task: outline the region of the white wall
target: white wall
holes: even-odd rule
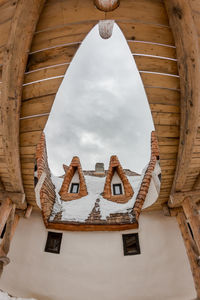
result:
[[[73,176],[69,186],[68,192],[70,192],[72,183],[80,183],[80,178],[79,177],[78,170],[76,170]]]
[[[139,235],[141,251],[141,255],[133,256],[123,256],[122,232],[64,232],[60,254],[53,254],[44,252],[47,235],[47,231],[44,227],[39,213],[34,212],[29,220],[21,219],[13,239],[9,255],[11,262],[5,269],[1,280],[0,287],[13,295],[25,297],[33,297],[39,300],[135,300],[190,300],[195,298],[195,294],[192,276],[182,240],[175,218],[165,217],[161,212],[143,213],[140,218],[140,224]],[[135,232],[132,230],[124,233]]]

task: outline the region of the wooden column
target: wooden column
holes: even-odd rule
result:
[[[184,186],[190,163],[193,146],[199,123],[200,97],[200,90],[199,86],[200,78],[200,51],[198,41],[198,36],[191,9],[189,0],[164,0],[168,15],[170,26],[174,36],[178,62],[178,67],[180,78],[181,100],[181,113],[180,134],[180,138],[176,170],[171,193],[178,191],[181,191]],[[168,204],[172,207],[174,202]]]
[[[4,200],[6,201],[3,201],[0,207],[0,236],[6,223],[9,215],[12,208],[12,201],[8,198],[6,199]]]
[[[15,215],[16,206],[17,205],[13,204],[6,224],[6,229],[3,240],[2,241],[0,245],[0,277],[2,273],[4,265],[8,264],[10,260],[9,259],[7,256],[8,253],[10,248],[10,244],[15,231],[17,225],[19,220],[19,216],[17,215]]]
[[[197,260],[198,259],[198,255],[196,253],[194,246],[193,240],[189,231],[185,215],[184,216],[184,212],[178,212],[177,217],[177,219],[182,235],[186,249],[190,264],[193,276],[198,299],[200,299],[200,267]]]
[[[5,48],[3,60],[2,80],[1,103],[1,120],[3,144],[4,153],[6,158],[6,163],[12,189],[13,192],[17,192],[24,193],[21,172],[19,145],[19,124],[21,101],[22,89],[25,71],[29,52],[32,40],[39,17],[44,4],[46,0],[18,0],[12,22],[7,44]]]
[[[197,208],[196,205],[192,199],[193,198],[188,197],[183,201],[182,206],[187,219],[188,220],[191,227],[198,250],[200,257],[200,216]]]

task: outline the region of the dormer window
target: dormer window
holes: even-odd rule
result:
[[[113,184],[113,195],[121,195],[122,193],[122,185],[120,184]]]
[[[78,193],[79,191],[79,183],[73,183],[71,184],[70,193]]]

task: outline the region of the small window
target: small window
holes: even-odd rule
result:
[[[113,184],[113,195],[118,195],[122,194],[122,185],[120,184]]]
[[[133,233],[135,234],[126,234],[122,235],[123,239],[123,243],[124,253],[125,257],[127,255],[135,255],[140,254],[140,248],[139,244],[138,233]]]
[[[45,252],[56,253],[60,254],[60,249],[62,237],[62,233],[50,232],[48,232],[48,235],[46,244],[45,248]]]
[[[70,193],[78,193],[79,189],[79,184],[77,183],[73,183],[71,184]]]

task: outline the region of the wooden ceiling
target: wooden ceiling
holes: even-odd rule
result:
[[[199,64],[200,5],[198,0],[121,0],[120,5],[117,9],[111,12],[104,12],[97,9],[92,0],[44,0],[0,0],[0,73],[1,103],[0,152],[0,188],[3,194],[7,192],[18,194],[17,202],[19,207],[24,207],[20,202],[25,192],[25,202],[36,207],[34,188],[34,167],[36,146],[47,121],[56,94],[69,65],[86,35],[100,20],[109,19],[114,19],[121,29],[126,39],[135,60],[142,79],[151,109],[159,144],[162,175],[162,183],[159,198],[151,209],[161,209],[163,203],[168,202],[170,194],[191,190],[200,188],[199,178],[200,162],[200,142],[199,95],[198,86],[200,69]]]

